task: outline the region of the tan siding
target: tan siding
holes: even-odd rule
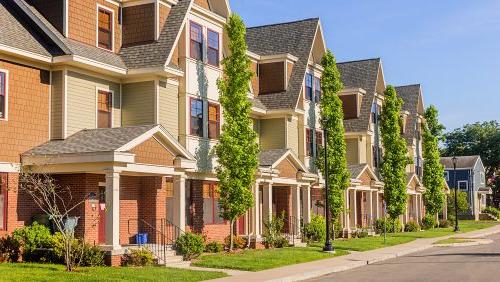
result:
[[[69,71],[67,78],[67,136],[75,133],[83,129],[96,128],[96,111],[97,107],[96,102],[96,92],[98,88],[101,89],[113,91],[113,126],[117,127],[121,126],[120,121],[120,91],[119,84],[75,72]]]
[[[357,139],[347,139],[346,142],[346,153],[347,163],[350,164],[357,164],[358,162],[358,143]]]
[[[154,124],[155,119],[154,115],[155,97],[155,81],[145,81],[147,82],[141,82],[122,85],[123,97],[123,101],[122,105],[123,109],[122,117],[123,126]]]
[[[292,149],[297,156],[299,153],[299,145],[298,124],[298,120],[296,119],[292,119],[291,121],[287,121],[287,127],[288,125],[287,132],[287,138],[288,148]]]
[[[196,2],[194,3],[208,10],[210,9],[210,7],[208,1],[209,0],[197,0],[193,1]]]
[[[160,81],[159,86],[159,123],[163,125],[173,136],[177,138],[179,134],[179,110],[178,86],[170,84]]]
[[[160,34],[163,29],[166,21],[170,13],[171,8],[168,7],[164,5],[159,5],[159,28]]]
[[[263,150],[272,149],[276,149],[285,148],[285,128],[286,126],[284,118],[280,118],[274,119],[261,120],[260,125],[261,134],[260,139],[261,146]]]
[[[63,82],[62,75],[63,75],[62,71],[57,71],[52,73],[52,82],[51,105],[51,139],[62,139],[62,93],[63,89],[62,82]]]
[[[294,64],[290,62],[287,62],[287,81],[289,81],[293,71]]]

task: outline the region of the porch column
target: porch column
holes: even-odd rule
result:
[[[373,196],[373,192],[371,190],[367,192],[368,196],[367,194],[368,200],[367,198],[368,204],[368,209],[369,211],[368,216],[368,220],[367,225],[370,226],[372,225],[373,221],[373,199],[372,194]]]
[[[311,190],[310,186],[303,186],[302,189],[302,194],[303,208],[302,215],[304,223],[310,223],[311,219]]]
[[[296,234],[300,234],[300,227],[301,211],[300,206],[301,208],[300,201],[300,194],[301,190],[299,185],[294,185],[296,186],[291,186],[292,198],[292,214],[294,218],[295,222],[295,232]]]
[[[350,201],[351,199],[349,189],[348,187],[345,192],[345,202],[344,219],[345,217],[344,224],[344,228],[346,228],[349,233],[350,229]]]
[[[105,219],[106,219],[105,240],[107,245],[113,249],[111,250],[117,250],[121,248],[120,243],[120,174],[115,171],[110,171],[106,173],[106,185],[105,196],[106,210],[107,208]]]
[[[261,236],[261,231],[262,230],[260,230],[262,218],[260,214],[260,201],[259,184],[258,182],[254,184],[254,205],[253,209],[254,215],[252,219],[253,225],[253,231],[256,238]]]
[[[445,195],[445,199],[443,207],[443,220],[447,220],[448,219],[447,216],[447,197],[449,196]]]
[[[415,194],[414,201],[414,207],[415,209],[414,214],[416,222],[419,222],[420,220],[420,203],[419,198],[420,198],[418,194]]]
[[[262,194],[263,199],[262,218],[263,224],[265,224],[271,220],[272,218],[272,214],[273,210],[272,205],[273,201],[272,200],[272,183],[263,183],[263,196]]]
[[[186,188],[185,186],[186,178],[183,174],[179,176],[174,176],[174,186],[173,184],[174,192],[174,206],[173,217],[174,223],[177,227],[183,231],[185,231],[186,223],[186,218],[185,214],[186,210],[186,205],[185,201],[186,195]]]
[[[356,190],[352,190],[353,194],[353,204],[352,208],[353,208],[352,212],[354,221],[352,222],[354,223],[353,226],[355,228],[357,228],[358,224],[357,219],[357,192]]]
[[[379,195],[378,191],[373,192],[375,193],[375,215],[376,219],[379,219],[380,218],[379,209],[380,211],[379,206]]]

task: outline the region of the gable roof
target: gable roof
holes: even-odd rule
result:
[[[408,145],[413,145],[413,139],[416,138],[416,127],[418,123],[417,117],[419,113],[419,107],[422,100],[421,84],[415,84],[413,85],[399,86],[395,88],[398,96],[402,98],[403,102],[402,110],[409,112],[406,123],[406,129],[403,135],[406,140]]]
[[[269,150],[264,150],[259,153],[259,165],[261,166],[274,167],[278,165],[284,158],[290,157],[292,161],[300,171],[304,172],[308,172],[306,167],[304,165],[292,151],[291,149],[271,149]]]
[[[50,58],[54,54],[58,54],[62,51],[46,37],[41,30],[33,29],[28,30],[29,20],[13,2],[7,1],[2,1],[0,4],[0,24],[3,28],[0,29],[0,45],[15,49]]]
[[[415,180],[416,181],[418,186],[421,187],[422,187],[422,184],[418,176],[414,173],[408,173],[406,174],[407,178],[407,185],[408,187],[413,180]]]
[[[86,129],[76,133],[63,140],[51,140],[24,153],[23,156],[36,155],[52,155],[77,154],[107,152],[113,152],[115,151],[124,152],[128,151],[140,143],[156,134],[162,135],[172,147],[176,148],[176,153],[182,157],[194,159],[161,125],[143,125],[141,126],[136,126],[112,128]]]
[[[474,155],[470,156],[457,156],[457,169],[473,168],[478,160],[480,160],[480,156],[478,155]],[[442,165],[444,165],[445,169],[453,169],[453,162],[452,157],[441,157],[440,161]]]
[[[283,92],[259,95],[257,98],[268,110],[281,109],[295,109],[301,92],[310,54],[313,47],[315,37],[320,24],[319,18],[312,18],[303,20],[291,22],[260,26],[247,28],[246,39],[249,51],[262,56],[282,54],[291,54],[299,59],[294,65],[288,85],[288,89]]]
[[[365,163],[363,164],[348,165],[348,169],[350,172],[352,180],[353,179],[357,179],[367,170],[370,175],[375,181],[379,181],[378,177],[376,175],[368,164]]]
[[[373,58],[375,59],[370,59],[355,61],[336,63],[341,75],[341,79],[345,88],[363,88],[367,93],[363,96],[360,111],[359,118],[344,120],[344,125],[346,132],[356,132],[365,131],[369,129],[371,109],[374,99],[374,93],[376,92],[379,75],[382,66],[380,58]]]

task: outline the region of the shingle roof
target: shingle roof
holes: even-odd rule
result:
[[[299,21],[253,27],[247,28],[247,43],[249,51],[261,55],[291,54],[299,59],[295,64],[289,81],[288,88],[285,92],[259,95],[258,98],[267,109],[294,109],[297,105],[305,74],[310,53],[312,49],[319,22],[319,18],[312,18]]]
[[[480,156],[476,155],[472,155],[474,156],[457,156],[457,168],[472,168],[480,157]],[[441,157],[440,161],[442,165],[444,165],[446,169],[453,169],[453,162],[452,157]]]
[[[407,117],[405,133],[403,135],[406,140],[408,145],[413,144],[413,139],[416,138],[416,130],[418,110],[421,92],[421,88],[420,84],[411,85],[401,86],[395,87],[397,95],[403,99],[403,103],[402,110],[410,112],[408,117]]]
[[[381,66],[381,61],[379,57],[374,59],[371,59],[338,63],[337,66],[340,72],[341,78],[345,88],[363,88],[367,93],[363,96],[362,101],[359,118],[344,120],[344,125],[346,132],[356,132],[365,131],[369,128],[371,109],[374,98],[374,94],[376,90],[378,74]]]
[[[0,44],[30,52],[39,55],[50,57],[52,53],[56,53],[60,50],[57,50],[43,39],[42,36],[32,29],[29,30],[25,27],[28,26],[27,21],[23,15],[18,12],[18,8],[10,1],[0,1],[0,26],[2,27],[0,30]]]
[[[120,54],[127,67],[131,69],[164,66],[169,55],[174,47],[175,41],[177,36],[180,31],[193,0],[180,0],[177,5],[173,6],[164,26],[165,27],[161,32],[157,41],[152,43],[132,46],[122,48]]]
[[[67,154],[82,153],[105,152],[111,152],[116,150],[153,128],[157,125],[144,125],[142,126],[137,126],[114,128],[90,129],[82,130],[70,136],[64,140],[53,140],[32,149],[22,155],[50,155]]]
[[[352,178],[358,177],[363,171],[366,167],[367,165],[366,163],[364,164],[348,165],[348,170],[350,171],[351,177]]]
[[[277,161],[285,154],[290,150],[288,149],[272,149],[270,150],[264,150],[260,152],[259,156],[259,160],[260,166],[271,166]]]

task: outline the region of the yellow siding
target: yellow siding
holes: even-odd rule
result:
[[[358,142],[357,138],[353,139],[346,139],[346,153],[347,163],[350,164],[358,164],[358,158],[359,160],[358,151]]]
[[[62,87],[63,77],[62,79],[63,71],[57,71],[52,73],[52,81],[51,104],[51,139],[62,139],[62,103],[63,96],[62,98],[63,85]]]
[[[163,125],[175,138],[178,138],[179,132],[179,111],[178,86],[176,85],[168,84],[167,82],[159,81],[159,123]]]
[[[83,129],[89,129],[96,128],[97,122],[97,89],[109,90],[113,92],[113,126],[117,127],[121,126],[120,99],[120,89],[119,84],[71,71],[69,71],[67,77],[66,106],[67,104],[67,137]]]
[[[123,116],[122,120],[123,126],[154,124],[155,122],[155,81],[149,81],[145,82],[141,82],[122,85],[123,99],[122,106],[124,110],[122,114]]]
[[[260,130],[261,134],[260,139],[261,148],[264,150],[271,149],[278,149],[285,148],[286,144],[285,143],[285,130],[286,126],[285,122],[285,118],[278,118],[276,119],[268,119],[260,121]]]
[[[299,156],[299,144],[298,123],[298,119],[292,119],[289,121],[287,121],[287,140],[288,148],[292,149],[295,154]]]

